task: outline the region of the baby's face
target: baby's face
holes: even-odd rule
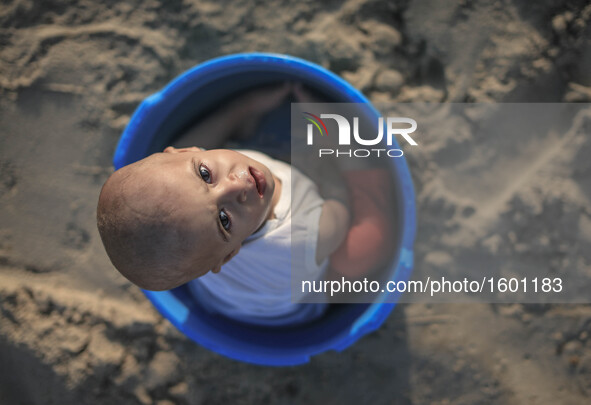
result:
[[[148,199],[136,204],[159,204],[172,213],[165,219],[182,232],[183,237],[189,238],[189,242],[195,240],[195,253],[203,265],[205,256],[206,270],[191,275],[191,279],[207,273],[209,270],[218,271],[221,266],[238,252],[243,241],[260,227],[270,215],[275,188],[275,183],[272,173],[265,165],[238,152],[229,150],[213,150],[205,151],[194,148],[177,149],[170,147],[162,154],[149,158],[142,168],[143,176],[150,176],[152,187],[160,187],[159,192],[147,193]]]

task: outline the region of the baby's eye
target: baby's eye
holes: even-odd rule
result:
[[[208,183],[211,181],[211,177],[209,169],[202,165],[200,165],[199,168],[199,173],[202,179],[207,183]]]
[[[220,210],[219,215],[220,222],[226,231],[229,231],[231,227],[231,222],[229,217],[224,210]]]

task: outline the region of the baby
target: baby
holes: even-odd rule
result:
[[[201,147],[171,147],[118,170],[106,181],[100,194],[97,212],[97,223],[104,246],[114,266],[130,281],[142,288],[150,290],[166,290],[188,283],[197,300],[211,311],[254,323],[266,324],[289,323],[310,319],[321,313],[323,307],[291,303],[290,269],[293,264],[304,267],[304,273],[312,279],[323,278],[331,255],[338,249],[339,253],[333,260],[341,274],[355,277],[383,263],[385,255],[376,250],[356,252],[360,239],[377,238],[387,244],[391,238],[384,218],[361,221],[366,232],[355,236],[356,225],[360,224],[359,218],[354,218],[352,229],[347,187],[339,187],[334,184],[317,185],[298,170],[258,152],[221,149],[210,150],[231,137],[242,136],[256,125],[256,120],[275,107],[291,94],[300,102],[310,101],[310,95],[299,85],[285,84],[250,92],[234,100],[188,131],[183,138],[187,142],[199,141]],[[364,193],[352,193],[354,211],[373,211],[371,206],[362,208]],[[358,254],[375,256],[361,267],[350,256]]]

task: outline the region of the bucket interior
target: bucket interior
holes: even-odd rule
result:
[[[210,349],[233,358],[258,364],[277,365],[296,364],[307,361],[309,356],[330,349],[340,350],[382,323],[395,304],[332,304],[326,313],[318,320],[293,327],[267,327],[245,324],[218,315],[213,316],[205,311],[193,300],[187,287],[181,286],[173,290],[162,292],[144,291],[148,297],[162,314],[172,321],[181,331],[197,342]],[[139,112],[133,117],[124,136],[132,137],[143,136],[146,147],[138,156],[128,153],[133,161],[164,149],[188,126],[234,96],[251,88],[286,81],[299,82],[321,95],[329,102],[361,103],[368,101],[354,89],[339,78],[322,69],[318,71],[295,63],[271,63],[267,60],[260,61],[248,59],[236,64],[209,65],[186,72],[159,93],[146,100],[149,114],[160,114],[156,125],[145,125],[140,132],[133,122]],[[286,134],[285,144],[290,144],[289,102],[268,115],[261,124],[265,131],[278,131]],[[352,328],[371,308],[372,313],[364,331],[353,337]],[[395,253],[394,266],[384,270],[380,281],[395,279],[399,253]],[[403,192],[394,180],[395,201],[402,201]],[[400,218],[402,209],[400,203],[395,209],[395,217]],[[402,240],[403,226],[397,226],[398,241]],[[397,179],[397,167],[392,163],[392,178]],[[401,249],[398,243],[393,250],[397,252]],[[127,139],[129,145],[134,139]],[[139,118],[147,116],[145,112]],[[370,112],[376,115],[375,109]]]

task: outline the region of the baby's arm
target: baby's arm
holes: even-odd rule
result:
[[[349,171],[344,174],[351,193],[351,224],[344,241],[331,256],[331,267],[339,275],[354,278],[364,276],[386,264],[391,258],[394,241],[392,210],[391,180],[388,172],[383,168]]]
[[[329,257],[344,241],[349,229],[350,221],[350,217],[349,210],[340,201],[329,199],[324,202],[319,222],[319,228],[316,255],[316,262],[319,264]]]
[[[187,147],[197,145],[206,149],[214,149],[222,147],[228,139],[234,136],[244,136],[254,129],[259,120],[262,116],[276,107],[284,100],[291,91],[291,87],[289,83],[277,85],[261,87],[239,96],[221,107],[191,127],[175,141],[174,146],[179,147]]]
[[[327,200],[321,214],[317,258],[328,253],[331,261],[331,270],[326,278],[345,276],[352,278],[358,278],[367,274],[385,264],[390,258],[394,238],[392,226],[392,208],[390,191],[391,181],[388,172],[384,169],[360,166],[354,170],[356,162],[348,162],[344,165],[338,159],[328,160],[333,156],[325,156],[329,159],[316,159],[306,164],[307,168],[323,175],[312,177],[326,183],[324,187],[329,192],[329,196],[341,201],[345,198],[349,209],[344,214],[343,207],[334,207],[334,200]],[[300,85],[295,85],[294,92],[298,101],[308,103],[321,102]],[[322,196],[326,199],[322,184],[318,184]],[[318,165],[330,164],[334,167],[314,167]],[[340,174],[342,169],[346,186]],[[317,141],[322,142],[324,137],[318,137]],[[344,192],[346,196],[337,197]],[[335,176],[339,177],[338,182]]]

